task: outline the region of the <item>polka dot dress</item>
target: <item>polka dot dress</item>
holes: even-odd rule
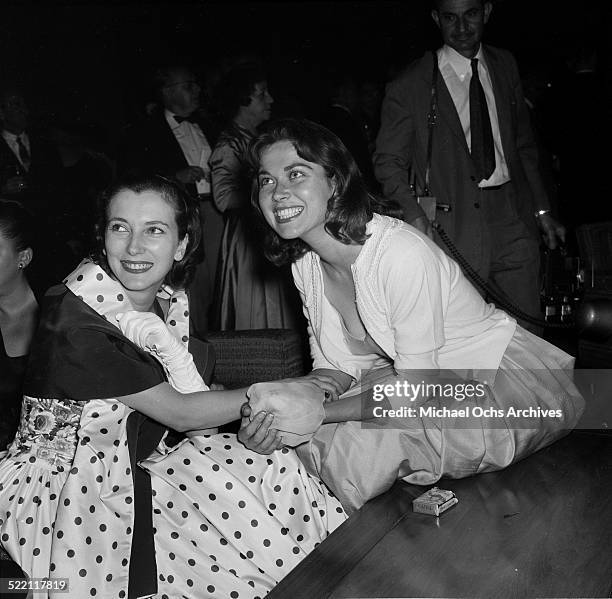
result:
[[[346,517],[340,505],[319,480],[309,477],[293,451],[285,450],[265,457],[245,449],[233,435],[212,435],[189,439],[170,449],[162,441],[153,455],[140,465],[151,474],[154,534],[158,579],[158,597],[262,597]],[[0,464],[0,538],[4,547],[29,576],[68,577],[71,591],[56,597],[127,597],[134,516],[134,497],[126,425],[131,409],[113,398],[83,402],[29,398],[25,401],[20,430],[8,458]],[[113,324],[115,314],[131,308],[115,282],[95,265],[84,263],[66,281],[69,289]],[[186,297],[169,296],[171,331],[186,343],[188,333]]]
[[[82,405],[68,400],[40,400],[36,398],[24,397],[19,429],[6,457],[0,464],[0,541],[4,548],[29,577],[47,577],[50,573],[49,567],[55,519],[60,502],[60,496],[69,472],[76,443],[76,432]]]
[[[170,455],[144,461],[141,465],[151,473],[154,495],[153,499],[156,555],[158,570],[158,595],[162,597],[184,597],[247,598],[262,597],[340,524],[347,518],[340,505],[319,480],[308,475],[293,450],[284,449],[268,456],[253,453],[240,444],[234,435],[195,436]]]
[[[71,597],[116,597],[127,596],[129,576],[129,562],[134,521],[134,495],[126,426],[127,417],[132,410],[120,402],[112,400],[94,400],[86,403],[83,409],[74,460],[59,498],[59,507],[56,517],[50,561],[50,571],[54,577],[66,577],[70,579]]]

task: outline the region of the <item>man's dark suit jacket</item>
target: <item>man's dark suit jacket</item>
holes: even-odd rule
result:
[[[158,110],[149,117],[134,125],[127,130],[118,153],[118,167],[120,174],[134,174],[138,175],[159,174],[173,179],[177,172],[189,166],[181,148],[165,117],[163,110]],[[205,211],[212,209],[212,202],[206,206],[202,205],[201,211],[203,235],[204,239],[200,247],[202,261],[196,271],[194,279],[188,290],[190,301],[190,330],[197,336],[204,338],[208,330],[208,314],[214,291],[213,286],[216,269],[215,256],[205,254],[212,254],[210,244],[216,238],[209,231],[210,227],[218,226],[214,222],[206,222]],[[212,150],[217,139],[216,130],[208,121],[203,119],[197,121]],[[197,197],[196,184],[185,185],[191,196]],[[222,218],[220,214],[218,227],[222,230]]]
[[[410,188],[410,169],[414,170],[417,186],[423,187],[425,175],[431,86],[432,80],[433,54],[429,53],[413,63],[395,80],[388,85],[381,115],[381,123],[374,160],[375,173],[387,197],[396,201],[403,207],[406,220],[410,221],[423,215]],[[480,193],[475,169],[456,108],[442,76],[438,71],[438,116],[434,131],[430,187],[438,202],[449,204],[452,209],[449,213],[437,212],[437,219],[464,256],[479,271],[483,263],[484,223],[479,208]],[[537,236],[537,226],[534,216],[535,211],[550,208],[539,170],[537,152],[515,60],[509,52],[488,46],[483,46],[484,55],[491,79],[496,105],[502,144],[511,179],[512,199],[517,216]]]
[[[320,115],[320,122],[339,137],[352,155],[360,170],[364,179],[370,188],[374,187],[375,182],[372,164],[372,158],[368,146],[368,142],[362,124],[358,118],[352,114],[349,110],[339,106],[332,106],[326,108]]]
[[[25,203],[33,212],[45,214],[55,206],[56,195],[61,177],[62,167],[61,160],[57,149],[40,134],[28,131],[28,136],[30,144],[30,155],[31,161],[30,168],[25,175],[28,185],[27,190],[11,197]],[[7,180],[15,176],[18,168],[23,171],[20,162],[3,137],[0,134],[0,188],[4,186]]]
[[[177,172],[187,167],[188,163],[177,140],[167,122],[163,110],[158,110],[149,117],[133,125],[127,129],[118,154],[118,165],[120,173],[159,174],[173,178]],[[212,150],[216,141],[215,127],[203,119],[197,121]],[[188,185],[188,192],[197,196],[196,185]]]

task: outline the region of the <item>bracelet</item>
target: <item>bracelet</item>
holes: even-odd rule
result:
[[[544,210],[540,210],[536,212],[535,213],[535,217],[538,218],[545,214],[551,213],[550,212],[549,208]]]

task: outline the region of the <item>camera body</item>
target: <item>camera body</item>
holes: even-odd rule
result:
[[[578,334],[578,353],[580,366],[590,368],[612,368],[612,222],[604,222],[583,225],[577,228],[576,235],[582,261],[583,275],[583,290],[582,299],[576,315],[576,326]]]

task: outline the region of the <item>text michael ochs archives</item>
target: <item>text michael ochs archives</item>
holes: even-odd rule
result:
[[[491,395],[487,385],[481,382],[465,383],[430,383],[426,382],[412,383],[404,380],[390,383],[372,385],[372,401],[385,403],[372,406],[372,417],[377,418],[563,418],[562,409],[549,409],[538,407],[507,406],[502,409],[485,400],[485,405],[478,405],[478,401]],[[446,405],[439,400],[448,400]]]

